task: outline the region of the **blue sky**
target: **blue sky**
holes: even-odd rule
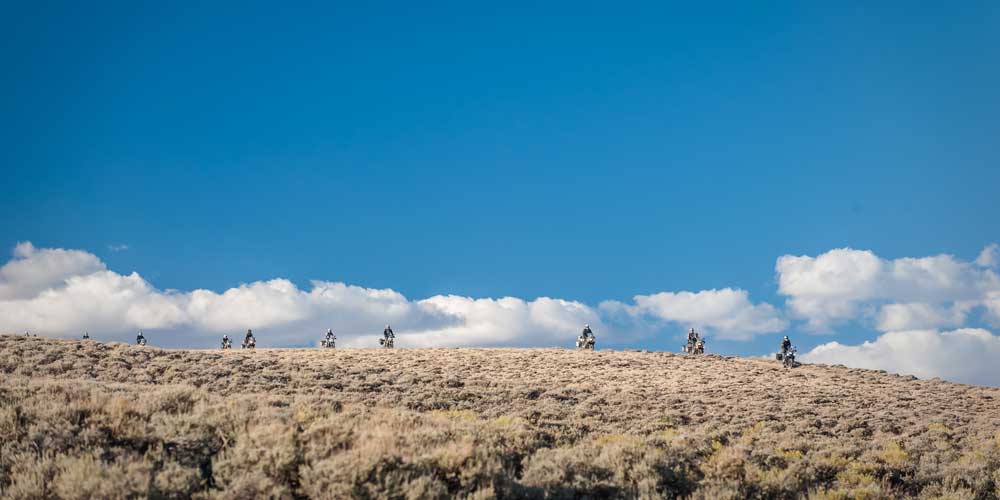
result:
[[[666,291],[740,288],[753,301],[783,306],[774,265],[780,255],[819,255],[842,246],[872,251],[885,259],[950,254],[968,263],[1000,235],[998,211],[1000,112],[1000,5],[991,1],[917,6],[909,2],[820,6],[793,2],[759,5],[579,4],[480,6],[465,2],[416,7],[389,4],[282,6],[248,3],[225,5],[107,3],[98,7],[78,3],[10,4],[0,22],[5,78],[0,79],[0,110],[7,124],[1,138],[4,183],[0,183],[0,248],[30,240],[38,248],[86,249],[122,275],[135,271],[159,289],[222,291],[246,282],[284,277],[303,289],[314,279],[396,290],[414,300],[445,293],[472,297],[554,297],[591,304]],[[832,339],[854,343],[877,335],[863,321],[841,325],[825,335],[806,335],[801,321],[792,319],[787,331],[806,349]],[[773,347],[777,333],[715,345],[723,353],[759,354]],[[641,346],[672,349],[683,326],[669,325],[662,334],[636,342]],[[968,325],[986,325],[973,314]]]

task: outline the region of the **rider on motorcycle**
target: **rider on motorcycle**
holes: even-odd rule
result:
[[[590,328],[588,323],[586,324],[577,340],[577,347],[579,348],[593,350],[595,346],[596,342],[596,337]]]
[[[780,346],[782,356],[788,353],[792,346],[792,344],[788,336],[784,336]]]
[[[244,345],[248,345],[250,341],[254,339],[251,328],[250,330],[249,328],[246,333],[244,341]]]
[[[694,328],[690,328],[690,329],[687,335],[687,340],[689,345],[695,345],[699,340],[699,335]]]
[[[389,324],[387,324],[384,329],[383,334],[385,340],[393,339],[394,337],[394,333]]]
[[[327,331],[325,339],[328,343],[334,341],[336,338],[335,334],[332,331],[332,329],[328,329],[328,333]]]
[[[136,338],[136,343],[138,344],[142,344],[145,342],[145,338],[143,335],[142,331],[140,330]]]
[[[88,340],[90,339],[89,332],[84,331],[86,332],[85,333],[83,337],[83,340]]]

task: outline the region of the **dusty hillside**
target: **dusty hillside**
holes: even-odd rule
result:
[[[1000,390],[839,367],[805,366],[787,371],[774,362],[710,356],[688,357],[666,353],[516,349],[323,350],[189,351],[4,336],[0,338],[0,487],[8,497],[52,496],[87,497],[127,491],[139,496],[414,497],[661,497],[665,496],[794,498],[806,496],[838,498],[920,497],[997,498],[1000,493]]]

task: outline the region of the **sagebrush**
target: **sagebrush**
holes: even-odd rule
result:
[[[583,498],[1000,498],[1000,390],[839,367],[805,366],[790,371],[765,360],[639,352],[579,352],[555,349],[456,349],[344,350],[288,349],[225,352],[169,350],[124,345],[0,336],[0,490],[6,498],[105,498],[109,497],[218,498]]]

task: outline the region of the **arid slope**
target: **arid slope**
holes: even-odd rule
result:
[[[158,496],[397,497],[503,496],[508,497],[819,497],[842,498],[918,497],[997,498],[1000,489],[1000,390],[840,367],[806,365],[789,371],[772,361],[641,352],[581,352],[553,349],[426,349],[368,350],[260,349],[255,352],[164,350],[150,347],[0,336],[0,485],[5,496],[98,496],[109,491]]]

